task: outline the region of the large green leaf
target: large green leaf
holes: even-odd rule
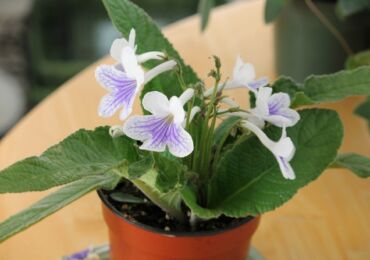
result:
[[[113,189],[120,179],[120,176],[112,173],[107,173],[102,175],[89,176],[68,185],[49,195],[28,208],[11,217],[0,224],[0,243],[10,237],[36,223],[74,201],[84,195],[93,190],[101,188],[109,189]]]
[[[102,174],[112,169],[120,167],[126,161],[130,162],[135,160],[137,156],[137,152],[132,140],[126,137],[112,138],[109,134],[109,127],[99,127],[93,131],[85,130],[80,130],[66,138],[64,141],[50,148],[39,157],[32,157],[18,162],[0,172],[0,193],[36,191],[46,190],[52,187],[69,183],[87,176],[98,175]]]
[[[364,66],[353,70],[346,70],[331,74],[316,76],[311,76],[306,79],[303,84],[296,83],[291,79],[284,77],[276,81],[272,86],[275,92],[282,91],[288,93],[291,97],[293,101],[293,106],[298,106],[316,104],[327,102],[335,102],[351,96],[370,95],[370,66]]]
[[[135,28],[136,32],[137,52],[142,53],[148,51],[163,51],[168,54],[171,58],[175,58],[182,67],[184,77],[187,84],[200,81],[190,66],[185,65],[182,59],[178,53],[173,47],[171,43],[164,36],[159,28],[149,16],[140,8],[128,0],[102,0],[113,23],[118,30],[124,37],[128,37],[131,28]],[[156,90],[162,92],[168,96],[179,95],[182,90],[174,74],[167,73],[156,78],[146,85],[142,94],[142,95],[149,91]],[[153,66],[153,63],[146,63],[148,68]]]
[[[304,91],[306,95],[316,103],[329,102],[334,102],[345,98],[350,96],[363,95],[370,95],[370,67],[365,66],[352,70],[342,71],[332,74],[328,75],[316,76],[312,76],[306,79],[304,85]]]
[[[132,180],[132,183],[144,193],[152,202],[158,206],[165,212],[166,212],[180,221],[183,221],[184,219],[183,213],[181,207],[182,197],[181,199],[180,189],[173,189],[167,192],[163,192],[159,190],[157,186],[158,180],[158,172],[154,170],[150,170],[145,174],[140,177],[140,179]]]
[[[272,22],[278,18],[278,17],[289,0],[266,0],[266,2],[264,12],[264,18],[266,23],[268,23]]]
[[[296,180],[290,180],[284,179],[274,158],[271,154],[259,141],[256,137],[249,138],[226,153],[218,165],[218,169],[209,185],[208,204],[207,208],[198,205],[192,189],[188,188],[184,189],[182,194],[185,202],[199,217],[208,218],[215,217],[223,214],[233,217],[241,217],[247,214],[257,215],[274,209],[290,199],[299,189],[315,179],[326,169],[335,158],[343,136],[343,130],[341,122],[336,112],[322,109],[309,109],[300,112],[301,120],[293,127],[288,129],[288,133],[297,148],[296,153],[291,163],[296,173]],[[280,130],[275,127],[270,127],[266,131],[271,138],[277,140],[280,135]]]
[[[162,154],[156,154],[155,159],[155,166],[158,173],[156,180],[156,187],[160,191],[165,193],[183,184],[185,180],[184,181],[185,176],[186,168],[178,158],[174,157],[163,156]]]
[[[364,178],[366,178],[370,176],[370,158],[358,154],[352,153],[347,153],[343,154],[339,154],[334,162],[332,167],[337,168],[346,168],[350,170],[358,176]]]
[[[370,1],[368,0],[338,0],[338,10],[341,16],[348,16],[354,14],[363,10],[370,9]]]

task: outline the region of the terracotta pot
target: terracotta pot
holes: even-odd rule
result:
[[[237,225],[223,230],[191,233],[168,232],[145,225],[131,222],[124,218],[122,214],[107,200],[106,195],[101,191],[97,191],[103,203],[103,215],[109,229],[110,246],[111,250],[110,255],[112,260],[243,260],[247,259],[251,238],[256,230],[259,223],[260,217],[247,217],[244,221]]]

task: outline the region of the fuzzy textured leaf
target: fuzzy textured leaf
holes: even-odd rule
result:
[[[182,221],[184,218],[181,208],[181,204],[182,200],[181,195],[178,189],[173,189],[165,193],[160,191],[157,187],[157,183],[158,171],[150,171],[144,175],[139,179],[133,180],[132,183],[146,195],[152,202],[158,206],[165,212],[169,214],[179,220]]]
[[[274,209],[287,201],[301,188],[317,178],[332,162],[335,158],[343,136],[343,129],[340,119],[335,111],[320,109],[309,109],[300,111],[301,119],[294,127],[288,129],[288,133],[297,148],[295,156],[291,162],[297,176],[295,180],[287,180],[282,177],[277,163],[271,154],[259,141],[256,137],[249,138],[226,153],[218,165],[218,169],[209,186],[208,199],[208,208],[200,207],[197,203],[190,188],[184,190],[182,195],[185,202],[198,216],[205,218],[217,217],[222,214],[233,217],[242,217],[248,214],[257,215]],[[280,137],[281,131],[275,127],[270,127],[266,131],[271,138],[276,140]]]
[[[200,80],[190,66],[185,65],[181,57],[162,33],[160,29],[148,15],[146,12],[128,0],[102,0],[107,11],[114,25],[123,36],[127,38],[132,27],[136,30],[137,53],[141,53],[149,51],[162,51],[168,54],[172,58],[176,59],[179,64],[181,65],[184,78],[187,84],[191,83],[195,83]],[[164,75],[160,75],[147,84],[142,92],[142,96],[149,91],[159,91],[167,95],[168,97],[181,94],[182,90],[178,82],[174,73],[167,73]],[[154,62],[144,63],[149,68],[153,67]]]
[[[68,185],[51,194],[37,202],[35,204],[28,208],[11,217],[0,224],[0,243],[13,235],[20,232],[25,229],[69,204],[79,198],[91,191],[101,188],[109,189],[113,189],[117,184],[121,176],[111,173],[101,175],[89,176]]]
[[[346,69],[354,69],[363,66],[370,66],[370,50],[365,50],[367,51],[360,52],[355,54],[351,56],[346,60],[346,65],[345,63]]]
[[[155,159],[155,163],[156,171],[158,172],[155,185],[158,190],[165,193],[173,189],[177,186],[182,185],[184,181],[184,176],[186,168],[181,161],[174,157],[172,158],[163,156],[160,154],[156,154]]]
[[[141,159],[135,162],[131,163],[128,167],[128,177],[131,179],[139,178],[140,177],[144,174],[150,170],[152,170],[154,167],[154,159],[152,154],[150,153],[149,153]]]
[[[292,99],[292,106],[295,107],[306,105],[317,104],[328,102],[335,102],[351,96],[370,95],[370,66],[365,66],[352,70],[344,70],[336,73],[325,75],[316,76],[314,75],[307,78],[303,84],[295,83],[292,79],[284,77],[277,80],[272,86],[275,92],[282,91],[288,93]]]
[[[318,76],[312,76],[306,79],[304,85],[304,93],[311,99],[316,103],[331,102],[335,102],[350,96],[363,95],[370,95],[370,66],[368,67],[364,66],[353,70],[341,71],[333,74]]]
[[[339,154],[333,164],[333,167],[338,168],[346,168],[350,170],[358,176],[362,178],[366,178],[370,176],[370,158],[358,154],[352,153],[347,153],[343,154]]]
[[[133,141],[126,137],[112,138],[109,134],[109,127],[99,127],[93,131],[87,130],[80,130],[68,137],[60,143],[50,148],[39,157],[31,157],[16,163],[0,172],[0,193],[8,193],[46,190],[52,187],[61,185],[76,181],[84,177],[95,175],[100,175],[113,169],[119,167],[126,161],[130,162],[136,160],[137,154],[136,149],[132,144]]]

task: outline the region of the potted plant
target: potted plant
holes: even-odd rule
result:
[[[0,172],[0,193],[39,191],[65,185],[32,206],[11,217],[0,224],[0,242],[25,229],[91,191],[97,190],[103,205],[103,213],[109,229],[112,259],[236,259],[245,259],[251,238],[257,227],[261,215],[278,207],[289,200],[299,189],[315,179],[328,167],[348,168],[361,177],[368,177],[370,173],[370,160],[362,155],[337,153],[343,137],[343,128],[338,114],[332,110],[306,107],[325,102],[335,102],[350,95],[370,95],[370,68],[364,67],[324,76],[313,76],[300,85],[285,76],[270,84],[265,77],[255,79],[254,67],[238,57],[230,79],[221,75],[221,61],[213,56],[214,66],[209,75],[215,83],[208,89],[190,67],[186,65],[178,54],[145,12],[127,0],[102,0],[114,24],[124,37],[114,41],[110,52],[116,63],[97,66],[96,79],[107,91],[99,106],[99,116],[109,117],[119,113],[123,126],[99,127],[94,130],[81,129],[39,156],[25,159],[14,164]],[[251,99],[251,108],[241,107],[227,95],[236,87],[248,88]],[[131,115],[136,96],[140,96],[144,115]]]

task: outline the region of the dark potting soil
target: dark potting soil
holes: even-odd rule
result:
[[[222,216],[216,219],[201,221],[203,220],[197,221],[195,228],[190,227],[189,216],[184,216],[186,220],[185,223],[181,223],[177,220],[169,216],[157,206],[147,199],[145,195],[133,185],[129,182],[121,182],[115,190],[111,191],[103,191],[106,198],[115,209],[121,213],[123,217],[132,222],[139,223],[166,231],[184,232],[207,231],[213,231],[225,229],[235,226],[244,221],[246,218],[233,218]],[[111,194],[119,192],[132,195],[143,200],[145,203],[128,203],[122,202],[112,199]]]

